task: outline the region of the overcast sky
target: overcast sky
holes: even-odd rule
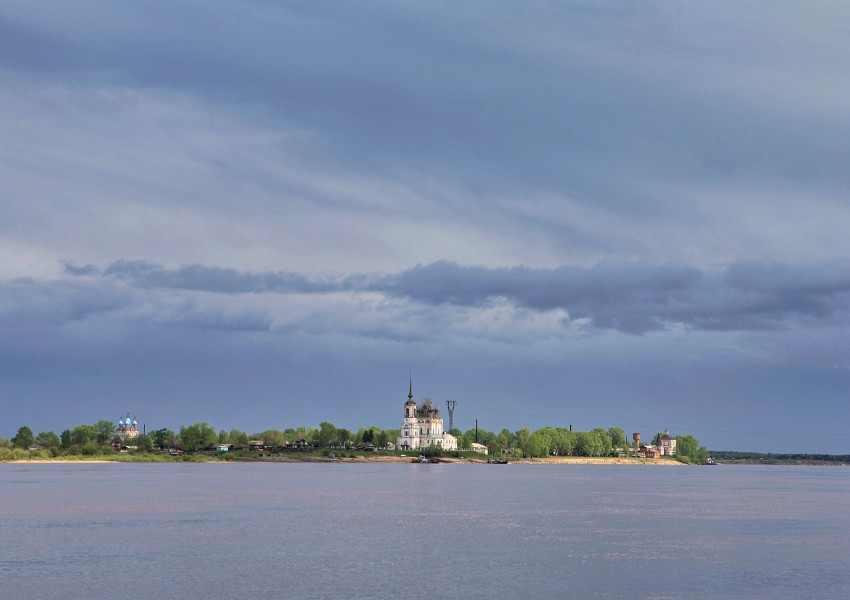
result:
[[[0,437],[12,437],[20,426],[58,431],[130,413],[150,429],[206,421],[217,428],[257,431],[331,422],[340,427],[399,427],[411,371],[416,399],[456,400],[455,425],[494,430],[562,426],[580,430],[616,426],[648,436],[660,430],[693,434],[710,449],[849,453],[850,384],[850,6],[836,2],[266,2],[110,2],[5,0],[0,8]]]

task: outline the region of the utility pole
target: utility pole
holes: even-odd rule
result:
[[[449,433],[454,429],[453,413],[458,401],[448,400],[447,399],[446,404],[449,417]]]

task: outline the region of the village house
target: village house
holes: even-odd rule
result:
[[[660,458],[661,454],[659,450],[654,447],[645,445],[637,450],[636,455],[639,458]]]
[[[669,430],[665,430],[664,434],[658,437],[657,443],[653,446],[641,444],[641,438],[640,433],[633,433],[634,444],[637,449],[636,456],[640,458],[659,458],[663,456],[675,456],[676,452],[676,438],[670,435]]]
[[[656,447],[662,456],[675,456],[676,452],[676,438],[669,435],[669,430],[665,430],[664,435],[660,437],[659,441]]]

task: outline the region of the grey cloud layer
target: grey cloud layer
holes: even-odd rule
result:
[[[11,4],[0,24],[3,65],[14,71],[114,86],[177,90],[234,108],[274,126],[297,123],[334,141],[324,148],[336,160],[372,171],[417,162],[440,170],[474,172],[477,183],[534,185],[547,189],[567,187],[620,210],[654,211],[666,200],[634,184],[659,177],[705,183],[720,175],[733,180],[812,181],[846,187],[848,180],[836,150],[846,148],[847,124],[824,117],[842,109],[829,98],[848,90],[846,73],[830,67],[848,58],[836,32],[817,14],[794,15],[780,9],[771,14],[735,3],[726,3],[724,17],[694,5],[690,15],[670,14],[664,3],[606,6],[593,11],[535,3],[530,9],[473,3],[464,8],[436,6],[378,3],[353,9],[345,3],[224,4],[211,11],[161,1],[144,7],[92,2],[86,10],[64,9],[62,2],[34,12],[30,3]],[[817,38],[787,25],[797,15],[823,24]],[[769,27],[785,28],[783,35],[797,43],[789,48],[777,43]],[[821,67],[808,70],[797,53],[802,47]]]
[[[611,4],[589,9],[583,4],[413,3],[223,3],[202,7],[195,3],[9,2],[0,4],[0,110],[10,118],[0,123],[0,134],[11,140],[0,149],[0,173],[9,192],[0,229],[22,254],[36,247],[50,266],[66,255],[97,263],[119,256],[143,256],[159,261],[229,263],[246,270],[298,263],[309,273],[325,269],[395,271],[413,264],[449,260],[463,264],[551,266],[637,259],[653,263],[680,260],[703,267],[748,258],[785,261],[848,255],[846,230],[850,121],[844,99],[850,92],[845,35],[835,24],[846,21],[847,7],[832,7],[833,13],[788,5],[769,12],[736,2],[671,10],[669,3]],[[99,224],[91,236],[67,235],[67,230],[90,228]],[[145,248],[153,234],[162,237],[154,252]]]
[[[313,293],[327,292],[339,289],[339,285],[328,282],[316,282],[303,275],[282,272],[270,273],[245,273],[232,269],[190,265],[171,270],[146,261],[118,261],[108,266],[103,272],[105,276],[112,277],[130,282],[135,286],[147,288],[166,288],[216,292],[229,294],[236,293],[290,292]],[[96,273],[97,269],[91,265],[79,268],[65,264],[66,271],[71,275]]]
[[[554,269],[534,269],[523,267],[492,269],[439,262],[388,275],[360,275],[321,280],[290,272],[254,273],[200,265],[190,265],[172,269],[142,261],[117,261],[101,271],[92,266],[78,267],[66,264],[66,273],[76,276],[97,275],[147,289],[168,289],[209,292],[223,294],[326,294],[336,292],[376,292],[418,304],[480,307],[499,297],[529,311],[565,310],[571,321],[584,320],[593,327],[640,334],[679,325],[702,330],[753,330],[781,328],[847,318],[850,305],[850,264],[834,262],[800,266],[749,262],[735,263],[715,272],[684,265],[614,264],[602,263],[590,268],[567,266]]]

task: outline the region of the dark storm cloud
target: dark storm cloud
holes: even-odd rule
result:
[[[93,265],[87,264],[89,265],[78,266],[69,261],[63,261],[62,264],[63,270],[68,274],[74,276],[79,276],[96,275],[100,274],[100,270]]]
[[[199,330],[246,331],[252,332],[269,331],[273,319],[262,309],[204,302],[190,295],[176,298],[163,298],[130,288],[108,279],[93,280],[89,277],[85,280],[48,281],[28,279],[21,279],[0,283],[0,326],[8,332],[39,331],[46,327],[78,326],[96,331],[123,331],[139,325],[170,326]],[[90,276],[94,272],[90,269],[78,269],[77,276]]]
[[[565,310],[571,321],[585,320],[594,327],[639,334],[678,325],[701,330],[757,330],[790,327],[805,321],[826,321],[838,315],[846,317],[850,300],[850,265],[837,262],[801,265],[741,262],[713,272],[686,265],[653,265],[642,263],[602,263],[590,268],[567,266],[554,269],[535,269],[524,267],[493,269],[440,262],[415,267],[397,274],[378,276],[357,275],[335,280],[313,280],[303,275],[287,272],[242,272],[230,269],[191,265],[172,269],[142,261],[118,261],[105,268],[102,275],[144,289],[172,289],[230,294],[324,294],[336,292],[378,292],[419,304],[436,306],[483,307],[492,299],[503,298],[521,308],[533,311]],[[67,269],[70,275],[90,275],[92,268]]]
[[[333,283],[313,281],[302,275],[285,272],[247,273],[228,268],[209,267],[195,264],[171,269],[145,261],[130,261],[122,260],[111,264],[104,270],[103,275],[130,282],[136,287],[149,288],[167,288],[224,293],[228,294],[273,292],[286,293],[317,293],[335,291],[339,286]]]
[[[768,329],[787,326],[801,319],[826,319],[839,312],[847,312],[850,299],[850,264],[815,264],[804,267],[774,264],[745,263],[734,264],[719,272],[703,271],[692,266],[602,263],[591,268],[565,267],[549,270],[520,267],[509,269],[487,269],[443,262],[413,268],[387,280],[384,288],[388,293],[404,295],[421,302],[472,305],[500,295],[528,308],[542,310],[560,308],[568,311],[571,319],[590,318],[595,326],[635,333],[663,329],[676,323],[697,329],[720,330]]]
[[[62,324],[83,321],[90,317],[107,314],[125,309],[133,304],[135,293],[107,282],[48,281],[21,278],[7,282],[0,282],[0,323],[5,327],[15,329],[46,324]]]

